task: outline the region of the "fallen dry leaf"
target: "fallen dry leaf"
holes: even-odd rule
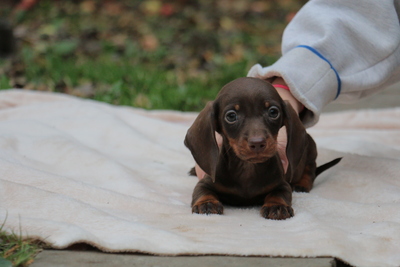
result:
[[[157,38],[155,35],[149,34],[148,35],[144,35],[141,40],[141,45],[144,50],[149,51],[155,51],[158,47],[159,43]]]

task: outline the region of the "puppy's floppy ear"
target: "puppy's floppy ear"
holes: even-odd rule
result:
[[[307,133],[304,126],[300,120],[299,116],[292,107],[288,101],[284,101],[283,107],[285,115],[284,118],[284,124],[286,128],[287,134],[287,139],[286,154],[289,164],[287,172],[289,176],[293,176],[296,168],[298,167],[294,165],[295,162],[299,162],[304,153],[298,153],[305,150],[305,142]]]
[[[217,163],[219,155],[219,149],[216,140],[215,136],[215,132],[217,129],[217,104],[214,102],[208,102],[205,108],[201,111],[196,119],[192,125],[188,130],[184,142],[191,152],[197,164],[215,181],[215,175]]]

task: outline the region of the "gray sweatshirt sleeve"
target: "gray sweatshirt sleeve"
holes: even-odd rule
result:
[[[272,65],[264,68],[257,64],[250,69],[248,76],[263,78],[278,76],[285,80],[295,98],[304,104],[306,109],[302,122],[308,127],[313,125],[318,121],[322,108],[335,99],[339,102],[351,102],[380,90],[400,80],[400,27],[399,22],[400,0],[310,0],[296,15],[286,28],[283,35],[282,44],[282,57]]]

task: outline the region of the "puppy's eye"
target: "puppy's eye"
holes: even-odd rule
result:
[[[227,123],[232,124],[236,122],[237,120],[237,113],[235,111],[231,110],[227,112],[226,111],[225,118],[226,122],[229,122]]]
[[[277,119],[279,117],[280,113],[280,112],[279,108],[275,106],[271,106],[268,111],[268,116],[273,119]]]

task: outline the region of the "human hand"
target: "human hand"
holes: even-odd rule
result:
[[[289,163],[286,155],[287,137],[286,127],[284,126],[279,130],[277,138],[277,151],[279,156],[281,160],[284,171],[284,173],[286,173],[288,168]]]
[[[284,126],[279,130],[278,134],[277,141],[278,146],[277,147],[278,153],[282,162],[283,168],[285,173],[286,173],[289,163],[286,155],[287,137],[286,127]],[[304,107],[291,93],[290,90],[284,89],[280,87],[275,87],[277,91],[283,100],[287,100],[296,112],[298,114],[301,112]],[[280,77],[276,77],[272,83],[273,86],[275,84],[280,85],[287,86],[286,82]]]

